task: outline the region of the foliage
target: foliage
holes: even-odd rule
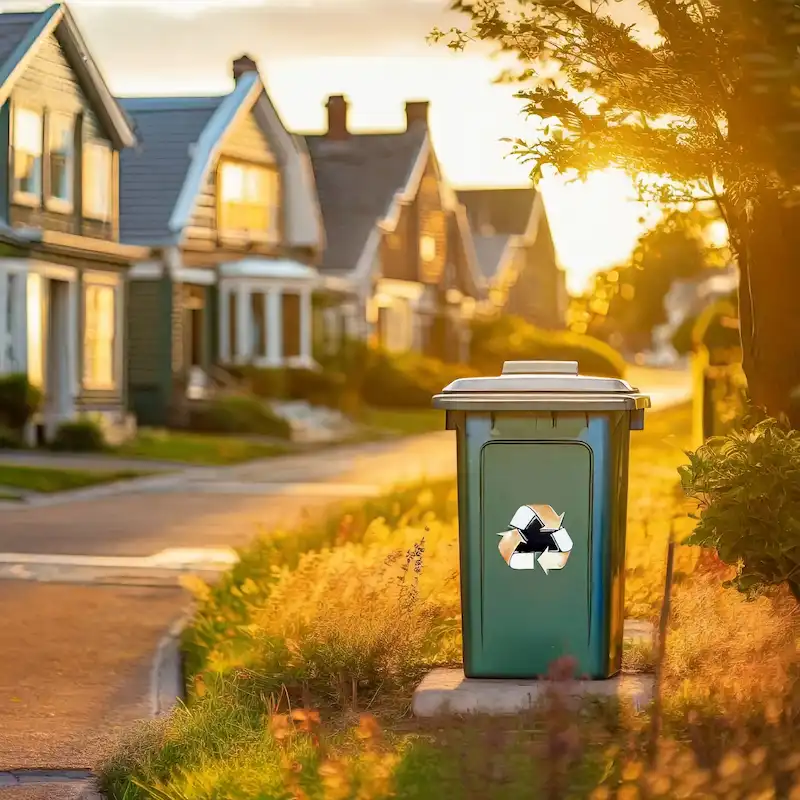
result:
[[[709,218],[697,212],[691,214],[676,211],[668,215],[653,228],[642,235],[629,261],[614,269],[596,276],[594,292],[589,300],[589,319],[585,331],[606,341],[618,340],[628,351],[639,352],[652,347],[652,332],[654,328],[667,322],[664,300],[675,281],[694,278],[710,266],[710,254],[702,239],[703,227],[709,223]]]
[[[692,332],[692,343],[695,350],[702,346],[712,351],[719,350],[734,351],[739,347],[740,341],[738,312],[732,299],[723,298],[705,308],[698,317],[696,324]]]
[[[625,371],[625,363],[621,355],[607,344],[589,336],[570,332],[541,330],[519,318],[511,316],[500,316],[489,318],[477,319],[473,322],[472,335],[472,366],[482,374],[500,374],[504,360],[576,360],[582,373],[604,376],[621,377]]]
[[[261,399],[248,395],[220,395],[207,403],[190,408],[189,419],[189,428],[197,432],[224,434],[245,434],[269,436],[285,439],[291,438],[291,428],[289,423],[275,414]]]
[[[232,652],[241,651],[242,641],[251,642],[247,627],[255,622],[260,602],[268,595],[272,584],[281,570],[295,569],[304,554],[323,551],[347,544],[362,544],[375,526],[420,531],[428,519],[454,520],[456,510],[455,485],[450,479],[395,490],[381,497],[347,505],[340,512],[330,514],[321,520],[312,520],[295,530],[277,530],[258,537],[239,553],[239,562],[215,584],[204,589],[194,624],[185,632],[184,641],[188,673],[192,675],[210,667],[210,654],[228,649]],[[252,593],[252,586],[258,587],[258,592]]]
[[[0,376],[0,424],[5,426],[15,431],[22,431],[35,412],[39,409],[42,399],[41,392],[30,383],[26,374],[14,374]]]
[[[758,2],[643,0],[635,24],[625,24],[626,3],[532,0],[522,4],[491,0],[452,0],[451,7],[464,13],[469,21],[465,29],[433,30],[432,37],[459,51],[473,42],[489,43],[517,62],[499,77],[516,88],[525,116],[532,121],[531,136],[512,142],[512,153],[529,166],[535,181],[552,172],[582,179],[594,170],[622,168],[638,182],[642,197],[671,205],[716,206],[727,227],[740,270],[743,363],[754,401],[775,416],[788,412],[800,428],[800,407],[793,409],[790,395],[800,384],[800,363],[796,351],[800,328],[797,300],[800,288],[796,264],[799,242],[796,194],[800,191],[796,100],[798,31],[792,1]]]
[[[3,424],[0,424],[0,449],[17,449],[23,446],[22,435],[20,431],[11,428]]]
[[[723,563],[736,567],[736,572],[729,584],[751,598],[767,589],[785,583],[800,603],[800,431],[792,430],[773,419],[754,411],[740,429],[710,440],[694,453],[688,452],[689,464],[682,467],[680,471],[684,491],[697,501],[700,511],[697,527],[687,543],[715,549]]]
[[[107,449],[107,445],[104,434],[98,423],[90,419],[81,419],[62,422],[58,427],[52,440],[49,444],[50,449],[55,451],[74,452],[101,452]]]
[[[345,382],[345,376],[340,372],[330,369],[280,368],[266,368],[251,366],[231,366],[226,369],[231,375],[242,380],[251,392],[258,397],[279,400],[304,400],[313,405],[338,407]]]

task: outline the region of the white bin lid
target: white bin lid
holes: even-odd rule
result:
[[[432,399],[436,408],[468,410],[534,409],[551,410],[636,410],[650,407],[650,399],[622,379],[579,375],[576,361],[505,361],[501,376],[463,378],[455,380]]]

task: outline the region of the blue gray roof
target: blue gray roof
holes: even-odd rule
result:
[[[335,140],[323,135],[308,135],[306,140],[312,163],[326,234],[326,248],[320,269],[329,272],[349,271],[355,267],[373,228],[388,213],[395,195],[406,187],[427,136],[427,126],[415,125],[405,132],[382,134],[350,134],[346,140]]]
[[[191,147],[195,144],[224,99],[220,97],[195,97],[121,98],[119,102],[135,125],[140,142],[139,147],[122,152],[120,162],[120,240],[125,243],[155,246],[172,244],[174,235],[170,230],[169,223],[192,161]]]
[[[16,65],[17,59],[10,60],[17,49],[31,32],[32,25],[42,19],[44,12],[27,13],[6,13],[0,14],[0,75],[6,78]]]
[[[511,235],[507,234],[501,234],[482,236],[473,232],[473,240],[479,267],[484,277],[489,280],[493,279],[496,275]]]

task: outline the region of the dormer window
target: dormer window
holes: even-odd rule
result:
[[[13,201],[30,205],[39,205],[41,201],[42,187],[43,118],[42,113],[19,107],[14,113],[13,130]]]
[[[48,158],[49,178],[48,205],[56,210],[71,211],[73,200],[74,152],[74,118],[68,115],[59,113],[54,113],[48,116]]]
[[[279,232],[279,176],[275,169],[267,166],[227,160],[223,160],[220,164],[218,176],[218,228],[221,234],[247,234],[256,238],[271,240],[277,239]]]

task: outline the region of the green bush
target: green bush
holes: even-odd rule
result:
[[[287,373],[288,393],[289,398],[293,400],[305,400],[312,404],[331,407],[338,407],[346,382],[345,375],[337,371],[302,369],[289,369]]]
[[[457,378],[476,375],[476,371],[468,365],[450,364],[411,352],[396,355],[377,350],[370,353],[362,379],[361,396],[366,403],[377,408],[403,409],[408,408],[430,408],[432,396],[440,392],[447,385]]]
[[[286,439],[291,438],[291,428],[288,422],[278,416],[260,399],[247,395],[229,395],[218,397],[207,404],[192,408],[189,412],[189,428],[199,432],[225,434],[247,434],[269,436]]]
[[[100,452],[108,448],[102,429],[95,421],[88,419],[79,419],[79,420],[64,422],[59,425],[53,438],[49,445],[50,449],[55,451],[74,452]]]
[[[624,377],[625,363],[623,357],[609,345],[590,336],[564,331],[547,331],[539,329],[519,318],[511,316],[499,316],[474,320],[472,330],[471,363],[481,374],[492,375],[499,374],[505,361],[530,360],[577,361],[582,374],[613,377]]]
[[[700,512],[695,530],[686,543],[716,549],[721,562],[738,568],[736,576],[729,584],[751,598],[773,586],[785,583],[800,603],[800,433],[752,410],[740,428],[723,436],[710,439],[694,453],[688,453],[690,463],[680,468],[682,485],[686,494],[697,501]]]
[[[19,449],[23,444],[21,433],[20,431],[14,430],[5,425],[0,425],[0,449]]]
[[[0,424],[9,428],[14,431],[21,431],[39,408],[42,400],[41,392],[30,383],[26,375],[21,373],[17,373],[0,377]]]

